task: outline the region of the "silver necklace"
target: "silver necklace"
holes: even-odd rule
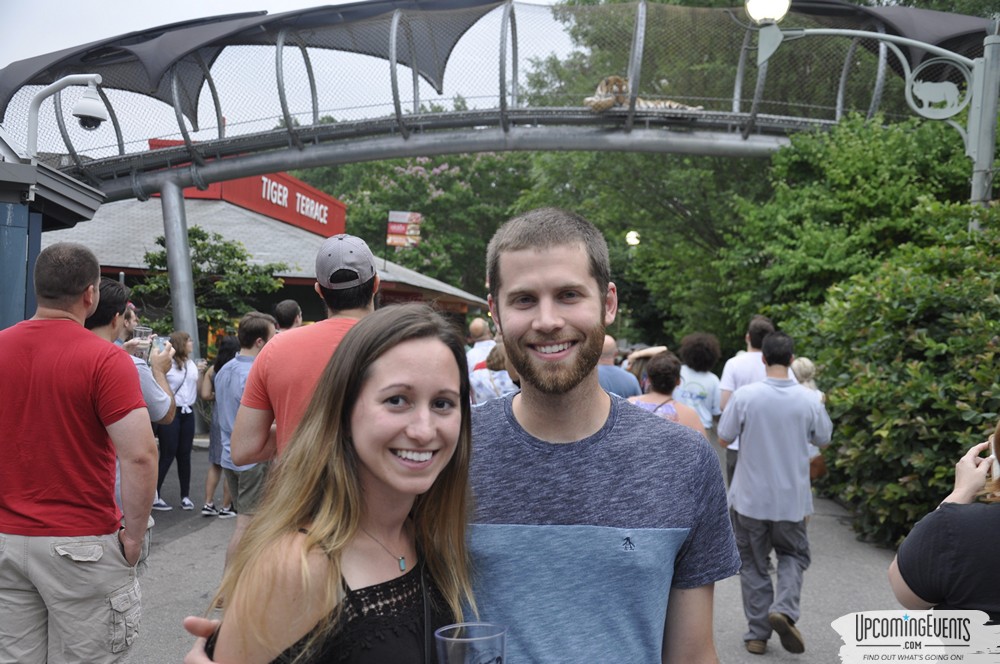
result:
[[[368,531],[364,527],[359,525],[362,531],[380,546],[391,556],[398,562],[400,572],[405,572],[406,568],[406,561],[405,556],[398,556],[395,554],[379,540],[376,538]]]

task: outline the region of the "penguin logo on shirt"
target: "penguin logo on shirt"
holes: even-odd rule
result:
[[[624,537],[621,547],[626,551],[635,551],[635,546],[630,537]]]

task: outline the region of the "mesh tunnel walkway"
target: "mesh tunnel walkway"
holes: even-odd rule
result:
[[[69,113],[85,86],[74,86],[42,102],[37,141],[42,159],[102,191],[109,201],[151,195],[168,179],[187,187],[285,168],[423,154],[485,150],[621,150],[764,156],[784,144],[790,132],[828,126],[850,111],[907,115],[900,64],[875,40],[828,37],[785,46],[770,61],[766,72],[756,66],[754,32],[742,8],[708,9],[645,3],[569,6],[475,0],[380,0],[269,15],[261,12],[213,17],[149,29],[17,62],[0,71],[0,123],[16,139],[27,134],[27,110],[34,93],[67,74],[100,73],[99,94],[111,120],[88,132]],[[902,7],[862,8],[837,0],[797,0],[781,27],[849,28],[909,36],[976,58],[990,21]],[[597,114],[583,104],[608,75],[629,80],[623,103]],[[181,146],[150,150],[151,138],[181,140]],[[913,68],[928,55],[909,48],[903,53]],[[680,108],[643,108],[670,99]],[[955,75],[943,69],[932,74],[943,79]]]

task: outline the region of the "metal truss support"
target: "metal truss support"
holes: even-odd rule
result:
[[[171,83],[171,90],[176,119],[186,148],[194,163],[201,167],[206,162],[200,152],[195,148],[184,119],[180,97],[180,85],[177,73],[177,69],[181,63],[176,63],[170,71]]]
[[[214,79],[209,68],[199,52],[195,57],[201,69],[210,92],[212,99],[216,116],[217,130],[219,139],[225,138],[225,123],[221,106],[221,101],[216,88]]]
[[[570,127],[531,127],[513,126],[507,133],[496,125],[476,130],[414,133],[404,142],[398,136],[383,136],[308,145],[304,150],[291,149],[270,151],[211,161],[198,168],[186,167],[171,171],[153,171],[137,174],[134,179],[124,178],[107,182],[103,189],[109,201],[133,198],[135,186],[148,193],[159,191],[168,182],[183,187],[196,185],[192,172],[197,172],[205,184],[280,171],[397,158],[480,152],[526,151],[617,151],[763,158],[791,142],[787,137],[758,134],[745,139],[736,134],[713,131],[672,132],[659,128],[635,128],[631,133],[609,132],[605,126]]]
[[[403,139],[409,139],[410,132],[403,119],[399,87],[398,74],[397,70],[398,64],[398,40],[399,24],[403,14],[402,9],[396,9],[393,14],[390,32],[389,59],[392,93],[396,122]]]
[[[879,41],[879,48],[876,77],[873,87],[869,109],[866,117],[870,120],[876,113],[880,105],[886,76],[888,47],[885,42]],[[854,55],[860,43],[860,38],[854,38],[851,43],[846,54],[839,81],[836,101],[835,120],[839,121],[843,118],[844,112],[847,82],[849,76]],[[873,31],[879,34],[885,34],[884,24],[877,23],[872,25]]]
[[[280,31],[277,37],[275,49],[275,68],[277,89],[286,131],[292,145],[301,150],[304,146],[295,129],[293,117],[291,115],[287,98],[284,74],[284,47],[288,29],[286,28]]]
[[[629,98],[628,115],[623,129],[627,134],[633,129],[636,102],[641,81],[641,67],[644,50],[644,42],[646,30],[647,8],[645,0],[641,0],[637,6],[633,37],[628,69]]]
[[[731,109],[733,113],[740,113],[741,109],[743,80],[745,75],[746,64],[750,50],[752,36],[755,31],[751,27],[747,27],[744,36],[736,71],[732,104]]]
[[[512,70],[510,84],[510,107],[518,107],[519,88],[518,83],[518,47],[516,14],[513,0],[506,0],[501,25],[499,57],[499,109],[500,125],[505,132],[510,128],[507,99],[508,83],[506,75],[507,47],[508,34],[511,40]]]

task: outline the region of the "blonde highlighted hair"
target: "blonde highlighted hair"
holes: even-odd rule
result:
[[[303,587],[310,587],[308,553],[321,551],[329,562],[320,595],[326,618],[311,633],[301,655],[305,656],[336,628],[342,595],[342,552],[359,532],[360,518],[364,508],[359,478],[359,461],[350,436],[351,413],[373,363],[393,347],[410,340],[436,338],[447,346],[459,367],[461,428],[453,457],[428,491],[417,497],[410,513],[419,554],[459,623],[463,616],[463,604],[473,607],[465,532],[471,502],[468,475],[471,447],[470,391],[463,339],[444,317],[422,303],[389,306],[363,318],[346,334],[322,374],[313,397],[282,457],[271,468],[264,497],[225,572],[212,606],[220,601],[242,618],[241,627],[249,634],[262,634],[261,624],[281,618],[267,615],[265,599],[276,577],[266,561],[272,559],[275,545],[305,528],[305,544],[300,551]]]
[[[790,368],[800,384],[810,389],[814,390],[818,389],[815,381],[816,371],[815,365],[808,357],[796,357],[792,362]]]

